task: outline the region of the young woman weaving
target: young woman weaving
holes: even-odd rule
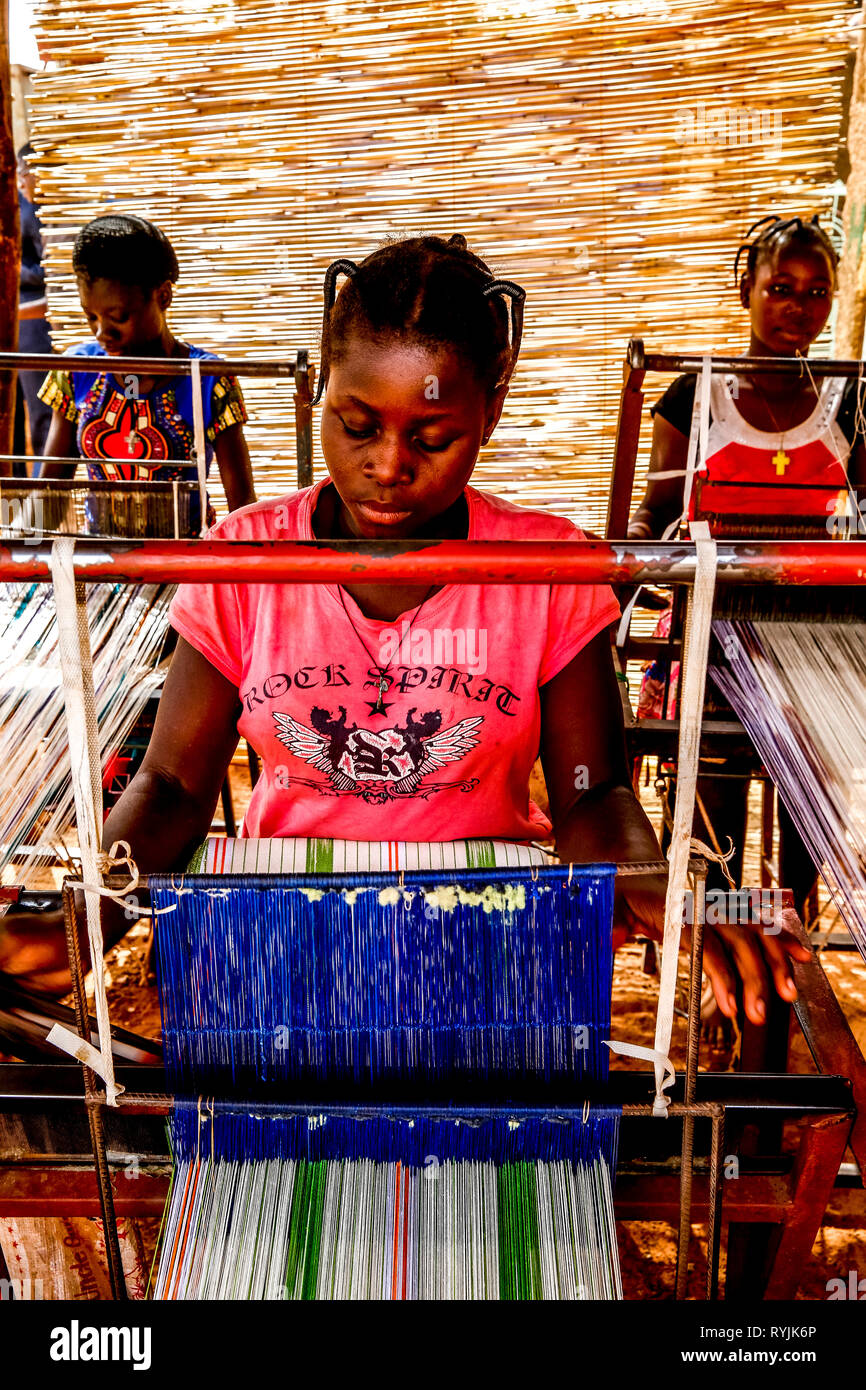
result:
[[[559,858],[579,862],[658,859],[658,843],[630,785],[608,630],[620,609],[606,586],[229,585],[181,587],[171,614],[180,637],[144,764],[106,822],[104,844],[127,839],[141,871],[182,867],[208,831],[221,784],[240,732],[259,753],[264,767],[243,826],[250,837],[317,836],[428,841],[478,837],[528,840],[552,829],[529,797],[529,774],[540,749]],[[574,539],[582,534],[566,520],[516,506],[469,486],[477,456],[498,422],[519,348],[523,291],[497,280],[459,237],[422,237],[385,246],[359,264],[338,261],[328,272],[322,356],[325,391],[321,438],[329,479],[288,498],[256,504],[221,521],[212,535],[240,539]],[[746,1010],[758,1022],[771,975],[784,997],[793,998],[788,956],[804,954],[786,934],[762,938],[741,930],[708,934],[707,963],[725,1012],[735,1011],[735,974],[743,976]],[[658,937],[663,919],[665,879],[623,878],[618,885],[617,940],[637,928]],[[484,636],[485,668],[423,651],[436,631]],[[418,646],[394,651],[394,630]],[[348,277],[335,299],[339,271]]]

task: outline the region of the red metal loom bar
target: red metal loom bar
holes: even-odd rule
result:
[[[354,542],[122,541],[81,540],[76,543],[74,567],[77,580],[140,583],[213,582],[265,582],[390,583],[397,582],[538,584],[559,583],[692,583],[696,569],[695,545],[679,543],[606,541],[521,542],[387,541]],[[718,579],[723,582],[807,584],[812,585],[866,585],[866,542],[850,541],[834,545],[823,541],[733,542],[718,543]],[[50,580],[50,543],[28,544],[23,540],[0,546],[0,581]]]

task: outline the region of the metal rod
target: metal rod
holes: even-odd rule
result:
[[[712,1118],[712,1129],[709,1180],[709,1199],[707,1253],[707,1300],[712,1301],[718,1300],[719,1270],[723,1198],[723,1154],[725,1118],[723,1113]]]
[[[710,355],[712,371],[740,376],[756,373],[763,375],[807,375],[806,359],[799,357],[787,358]],[[704,358],[699,354],[644,353],[640,361],[628,358],[629,364],[649,372],[670,373],[700,373]],[[828,376],[855,377],[866,376],[866,363],[857,359],[808,359],[808,371],[813,377]]]
[[[298,352],[294,377],[296,389],[294,399],[296,432],[297,486],[301,489],[311,486],[313,481],[312,456],[313,443],[312,436],[312,401],[315,372],[309,363],[306,350],[302,350]]]
[[[699,1056],[703,942],[703,929],[705,917],[707,868],[705,862],[698,864],[692,861],[689,868],[693,878],[694,888],[690,975],[690,990],[686,1069],[684,1098],[689,1104],[695,1098]]]
[[[350,1104],[327,1101],[321,1099],[300,1103],[268,1103],[258,1100],[247,1102],[257,1113],[267,1111],[268,1115],[283,1114],[374,1115],[384,1108],[395,1118],[417,1116],[451,1118],[460,1114],[461,1107],[457,1105],[382,1103],[358,1101]],[[533,1106],[503,1103],[484,1107],[472,1105],[472,1115],[477,1118],[493,1117],[503,1114],[526,1115],[583,1116],[583,1100],[569,1105]],[[166,1093],[140,1093],[129,1090],[118,1094],[118,1109],[137,1114],[169,1115],[175,1107],[176,1097]],[[668,1113],[676,1118],[688,1113],[695,1117],[719,1120],[725,1116],[725,1105],[721,1102],[703,1102],[672,1102]],[[653,1104],[624,1103],[619,1107],[624,1118],[653,1117]],[[226,1105],[236,1108],[245,1105],[243,1101],[227,1101]],[[651,1073],[646,1073],[647,1082],[651,1081]]]
[[[92,1151],[97,1179],[112,1296],[114,1300],[124,1301],[128,1298],[122,1262],[111,1179],[106,1153],[102,1107],[105,1098],[97,1090],[95,1073],[89,1067],[83,1066],[84,1089]],[[90,1027],[85,985],[85,975],[81,954],[74,897],[74,884],[68,880],[63,887],[63,911],[68,959],[72,980],[77,1029],[80,1037],[90,1041]]]
[[[693,870],[694,893],[691,936],[690,985],[686,1070],[684,1086],[684,1101],[687,1106],[692,1106],[695,1097],[699,1048],[702,961],[702,940],[705,900],[706,868]],[[686,1297],[688,1270],[688,1256],[691,1232],[691,1209],[694,1169],[694,1114],[688,1113],[684,1116],[681,1156],[680,1206],[675,1297],[680,1300]]]
[[[197,482],[185,480],[167,480],[144,477],[133,479],[55,478],[3,476],[0,480],[0,493],[15,492],[57,493],[67,491],[98,491],[121,492],[125,490],[162,492],[170,495],[175,486],[184,491],[198,490]],[[70,457],[55,456],[34,458],[28,455],[0,454],[0,463],[16,462],[35,463],[59,463],[78,465],[96,462],[101,463],[106,460],[89,460],[80,456]],[[194,467],[189,458],[168,459],[160,460],[160,467],[176,464],[188,468]]]
[[[190,375],[190,358],[177,358],[125,357],[105,354],[93,357],[57,354],[35,354],[0,352],[0,370],[41,370],[45,372],[64,371],[78,375],[98,376],[109,372],[115,375],[137,373],[143,376],[171,376]],[[202,376],[220,376],[226,374],[237,376],[294,378],[297,364],[295,357],[272,359],[225,358],[213,359],[198,359]]]
[[[530,541],[269,541],[265,542],[83,539],[76,543],[73,566],[76,578],[89,582],[118,580],[131,583],[226,582],[424,583],[515,584],[653,582],[671,584],[693,584],[696,565],[695,545],[681,543],[577,541],[544,542]],[[776,542],[729,541],[718,544],[718,578],[720,582],[862,585],[866,576],[866,541],[849,541],[835,545],[816,540]],[[27,545],[23,540],[0,545],[0,581],[50,580],[50,544]]]
[[[666,876],[669,868],[667,860],[619,862],[615,866],[616,877],[628,877],[652,875]],[[106,874],[103,879],[104,886],[116,891],[123,890],[130,880],[124,872]],[[150,874],[142,872],[136,880],[136,892],[148,893]],[[551,869],[561,868],[566,869],[567,862],[548,865],[522,865],[520,869],[540,870],[544,873]],[[164,872],[176,874],[179,887],[182,880],[210,876],[201,874],[185,875],[181,871],[168,869]],[[381,880],[396,876],[399,871],[378,871]],[[436,870],[403,870],[405,874],[435,874]],[[340,883],[343,876],[336,874],[326,876]],[[50,900],[51,896],[50,889],[39,895]],[[288,876],[308,880],[308,874]],[[225,877],[226,883],[231,883],[232,879],[231,875]],[[497,871],[502,875],[502,867]],[[268,878],[278,877],[269,874]]]
[[[702,1096],[693,1113],[710,1115],[724,1110],[742,1115],[773,1110],[793,1117],[853,1113],[852,1087],[848,1079],[836,1074],[805,1073],[753,1074],[738,1072],[700,1072],[697,1089]],[[81,1102],[79,1068],[66,1063],[41,1062],[37,1064],[0,1065],[0,1110],[17,1112],[35,1105],[51,1109]],[[593,1097],[598,1101],[626,1107],[627,1114],[650,1114],[652,1109],[652,1071],[639,1072],[612,1070],[604,1088]],[[162,1066],[119,1062],[116,1076],[130,1094],[164,1095],[167,1074]],[[582,1103],[585,1098],[583,1091],[576,1101],[569,1086],[565,1094],[550,1092],[545,1108]],[[316,1114],[325,1111],[337,1098],[313,1094],[308,1109]],[[381,1094],[375,1100],[389,1107],[400,1100],[399,1094]],[[501,1102],[517,1104],[521,1098],[513,1093]],[[452,1094],[448,1099],[453,1106],[459,1098]],[[681,1073],[675,1095],[681,1095]]]

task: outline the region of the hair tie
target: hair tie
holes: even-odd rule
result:
[[[510,312],[511,348],[509,361],[506,373],[497,385],[497,389],[508,384],[515,368],[521,344],[523,325],[523,308],[526,296],[525,290],[514,282],[502,279],[494,279],[482,289],[482,297],[489,298],[495,294],[502,294],[510,300]]]
[[[346,258],[341,258],[332,262],[326,270],[324,281],[324,302],[322,336],[322,363],[316,391],[310,406],[319,404],[327,382],[329,362],[327,349],[330,314],[336,299],[338,278],[341,273],[352,279],[357,272],[358,267],[354,262]]]

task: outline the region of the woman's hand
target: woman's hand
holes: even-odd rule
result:
[[[798,940],[795,932],[796,914],[789,908],[776,913],[770,926],[761,923],[705,924],[703,935],[703,969],[711,984],[720,1010],[727,1018],[735,1019],[737,1014],[737,977],[741,980],[745,1013],[751,1023],[760,1026],[766,1022],[768,993],[773,986],[780,997],[790,1003],[797,997],[791,966],[793,960],[805,963],[813,953]],[[628,936],[641,935],[660,942],[663,938],[666,880],[637,877],[618,879],[615,900],[614,929],[614,949],[622,945]],[[689,926],[683,926],[682,943],[690,949],[691,933]]]
[[[631,786],[626,765],[622,711],[606,632],[593,639],[564,670],[542,688],[542,758],[559,858],[567,863],[658,861],[662,858],[654,831]],[[736,1017],[736,980],[742,979],[745,1010],[750,1021],[760,1026],[766,1019],[766,1002],[771,986],[789,1003],[796,997],[790,961],[807,961],[811,954],[786,927],[784,912],[769,926],[707,924],[704,929],[704,966],[723,1015]],[[667,878],[664,873],[618,877],[615,890],[614,947],[636,933],[661,942],[663,935]],[[586,774],[577,788],[571,769],[582,764]],[[689,929],[683,928],[684,945],[691,943]]]

